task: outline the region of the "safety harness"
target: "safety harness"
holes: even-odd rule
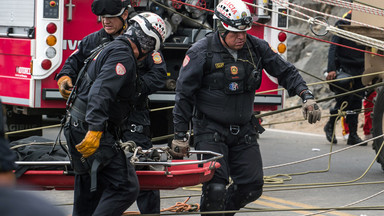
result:
[[[213,68],[212,61],[213,55],[212,46],[213,34],[207,36],[207,42],[206,61],[203,67],[204,72],[203,85],[207,86],[210,89],[224,89],[225,94],[240,94],[246,91],[254,91],[260,87],[262,74],[261,57],[257,48],[252,41],[252,40],[247,34],[247,41],[246,45],[248,49],[252,62],[246,59],[240,59],[236,62],[233,62],[232,56],[228,53],[220,53],[224,63],[215,64],[214,69]],[[212,140],[216,142],[225,141],[225,137],[217,132],[216,133],[199,135],[194,138],[196,143],[202,140]],[[251,123],[259,133],[263,133],[265,130],[260,124],[258,119],[253,114],[251,118]],[[229,125],[229,133],[233,135],[238,135],[242,126],[236,125]],[[210,76],[215,73],[225,73],[224,81],[217,80],[211,80]],[[200,119],[210,119],[204,114],[195,108],[193,115]],[[246,74],[246,65],[250,63],[253,67],[252,73]],[[244,138],[246,143],[254,141],[255,137],[247,135]],[[249,47],[248,40],[252,47],[253,53]],[[255,56],[258,61],[256,65],[254,61]],[[215,79],[215,77],[211,78]]]

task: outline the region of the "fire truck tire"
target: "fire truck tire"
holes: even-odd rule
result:
[[[384,88],[382,87],[377,90],[377,96],[375,101],[373,110],[372,127],[373,137],[379,136],[383,134],[383,126],[384,120],[383,122],[384,115],[383,117],[384,111]],[[380,149],[381,145],[383,144],[384,138],[380,136],[380,138],[374,140],[373,144],[373,148],[377,154]],[[383,148],[380,152],[377,158],[377,162],[381,164],[383,171],[384,169],[384,146]]]

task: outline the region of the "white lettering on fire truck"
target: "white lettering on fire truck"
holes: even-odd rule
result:
[[[77,49],[78,45],[80,44],[81,40],[63,40],[63,50],[68,50],[66,49],[73,50]]]
[[[15,76],[17,77],[21,77],[25,78],[30,77],[31,74],[30,69],[31,68],[23,67],[16,67]]]

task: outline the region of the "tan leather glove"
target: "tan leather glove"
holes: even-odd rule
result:
[[[188,156],[188,152],[190,151],[189,140],[189,135],[185,133],[177,133],[176,132],[175,137],[172,141],[171,146],[171,150],[170,152],[172,156],[179,158],[181,158],[185,156]]]
[[[59,91],[62,96],[64,99],[68,99],[69,96],[71,92],[71,88],[73,88],[73,86],[71,78],[68,76],[62,76],[58,81],[57,83],[59,88]]]
[[[308,121],[310,124],[315,123],[321,119],[321,111],[319,107],[314,99],[308,99],[303,103],[302,108],[303,115],[305,120],[309,120]]]
[[[100,144],[100,140],[103,132],[101,131],[88,131],[85,137],[80,144],[76,145],[76,149],[82,154],[84,158],[86,158],[94,154],[99,147]]]

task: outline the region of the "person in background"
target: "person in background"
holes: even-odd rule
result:
[[[373,101],[377,94],[375,90],[373,90],[369,92],[366,92],[366,97],[364,101],[363,100],[364,114],[364,124],[363,128],[364,134],[364,140],[367,140],[372,138],[373,137],[372,132],[372,116],[371,116],[373,109],[374,105]]]
[[[103,28],[84,37],[78,47],[65,62],[61,71],[56,77],[59,88],[59,91],[64,99],[68,99],[71,93],[74,84],[80,71],[84,65],[85,60],[88,58],[97,47],[105,43],[113,41],[118,36],[124,33],[128,26],[127,20],[131,11],[133,15],[135,10],[131,9],[129,0],[95,0],[92,4],[92,12],[96,15],[101,17],[101,21]]]
[[[134,104],[129,115],[125,120],[121,129],[122,133],[122,142],[133,141],[144,150],[147,150],[153,147],[151,136],[150,125],[151,123],[150,118],[149,101],[148,96],[153,93],[161,89],[165,86],[166,76],[166,65],[163,57],[160,52],[154,52],[143,60],[138,62],[138,72],[139,88],[137,91]],[[136,201],[141,214],[160,214],[160,190],[141,190],[138,199]]]
[[[224,156],[217,161],[222,165],[215,172],[211,180],[203,184],[201,199],[201,212],[211,211],[238,210],[261,196],[263,189],[263,176],[262,161],[255,126],[259,123],[253,114],[253,107],[256,90],[260,87],[262,68],[278,79],[280,85],[286,88],[290,96],[299,95],[303,101],[302,110],[304,117],[310,123],[315,123],[321,119],[321,111],[308,87],[296,68],[271,49],[267,42],[254,36],[247,34],[247,30],[251,29],[252,19],[249,9],[242,0],[222,0],[215,9],[214,18],[218,20],[218,31],[198,41],[187,51],[177,80],[176,89],[175,106],[173,110],[175,132],[171,147],[174,151],[188,156],[189,145],[188,132],[190,123],[192,119],[195,149],[216,152]],[[227,188],[230,176],[234,182]],[[203,155],[204,160],[212,155]],[[224,215],[222,214],[208,214],[212,215]]]
[[[326,80],[330,80],[337,79],[341,74],[345,74],[351,76],[361,75],[364,70],[364,53],[360,51],[355,50],[333,44],[331,44],[329,49],[328,58],[328,64]],[[347,111],[346,122],[349,128],[349,136],[347,141],[347,145],[354,145],[363,142],[357,133],[358,127],[358,113],[362,107],[362,99],[365,92],[357,92],[358,95],[351,94],[341,97],[337,97],[335,106],[330,109],[330,115],[337,114],[341,106],[344,101],[348,102],[348,106],[343,111]],[[324,131],[326,135],[326,139],[331,143],[335,123],[337,116],[331,116],[324,128]],[[335,35],[332,38],[332,42],[364,50],[365,47],[354,42]],[[348,84],[346,86],[347,90],[356,90],[364,87],[361,81],[361,78],[347,80]],[[350,21],[338,20],[334,26],[346,25],[350,25]],[[350,11],[342,17],[350,20],[352,12]],[[333,141],[336,145],[338,139],[334,138]],[[366,143],[361,145],[367,145]]]

